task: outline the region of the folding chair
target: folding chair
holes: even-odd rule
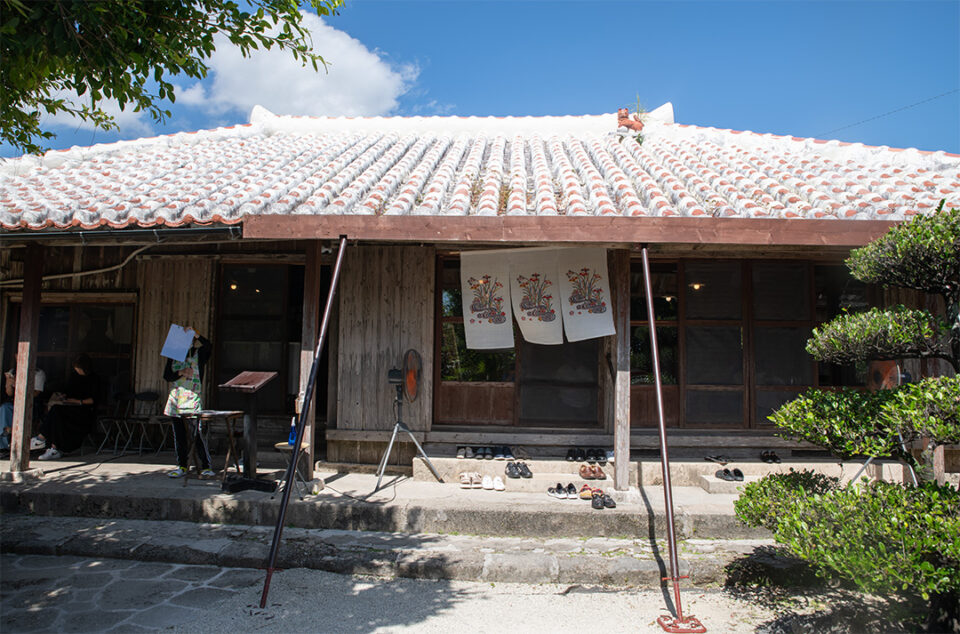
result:
[[[165,446],[170,431],[169,418],[160,414],[159,409],[160,396],[157,392],[149,391],[136,393],[134,403],[133,412],[128,419],[139,431],[139,439],[138,453],[142,456],[145,444],[153,451],[158,454]],[[151,430],[158,430],[161,440],[155,446],[151,438]]]
[[[124,451],[129,444],[132,431],[127,421],[133,406],[134,396],[133,392],[118,392],[113,395],[114,400],[107,415],[98,418],[98,424],[103,435],[103,439],[95,453],[100,454],[108,443],[113,439],[113,453],[118,455],[120,442],[126,437]]]

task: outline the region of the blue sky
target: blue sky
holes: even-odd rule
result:
[[[120,134],[79,129],[69,122],[50,122],[59,137],[50,144],[56,148],[247,122],[251,103],[262,103],[278,114],[381,115],[528,115],[599,114],[639,101],[650,110],[670,100],[679,123],[960,153],[960,2],[783,2],[497,1],[350,0],[339,16],[315,24],[315,48],[332,63],[330,74],[315,76],[277,58],[242,60],[225,49],[211,60],[211,75],[200,84],[183,81],[172,119],[162,126],[140,116],[122,114]],[[870,121],[863,121],[945,93],[950,94]],[[12,156],[10,148],[0,148],[0,155]]]

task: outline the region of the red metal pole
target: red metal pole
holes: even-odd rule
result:
[[[267,574],[260,602],[260,609],[265,607],[283,528],[284,521],[291,491],[294,485],[307,415],[311,409],[309,405],[312,401],[317,377],[319,361],[325,340],[337,287],[347,240],[347,236],[341,236],[336,261],[332,275],[318,340],[302,406],[298,417],[296,438],[290,464],[287,469],[285,480],[286,484],[281,497],[281,503],[266,569]]]
[[[665,615],[658,618],[658,622],[665,631],[676,633],[682,632],[697,633],[706,632],[706,628],[693,615],[683,618],[679,582],[679,565],[677,552],[673,504],[662,390],[651,279],[647,246],[642,247],[642,261],[652,357],[659,430],[662,475],[664,490],[670,570],[670,576],[664,579],[672,582],[674,593],[677,617],[673,619]]]

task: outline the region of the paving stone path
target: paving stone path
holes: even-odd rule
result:
[[[8,632],[144,632],[179,627],[189,630],[191,622],[198,622],[212,609],[241,590],[262,582],[263,572],[258,570],[65,556],[18,555],[4,554],[0,559],[0,630]]]

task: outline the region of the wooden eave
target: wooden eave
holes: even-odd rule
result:
[[[674,244],[833,247],[848,248],[861,246],[883,235],[898,222],[873,220],[702,218],[577,217],[567,216],[538,217],[504,216],[489,217],[324,215],[308,216],[260,215],[243,218],[243,235],[244,239],[334,239],[345,234],[350,240],[431,243],[482,243],[527,244],[531,243]]]

